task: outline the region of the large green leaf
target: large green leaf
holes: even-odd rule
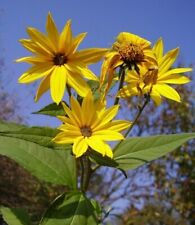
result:
[[[15,123],[10,123],[0,120],[0,132],[7,132],[16,131],[21,129],[25,127],[26,126]]]
[[[0,209],[0,213],[1,213],[5,222],[9,225],[30,225],[31,223],[30,219],[27,213],[22,209],[16,208],[14,208],[10,209],[12,208],[1,207]]]
[[[195,133],[181,133],[183,134],[161,135],[157,136],[141,137],[129,138],[123,141],[114,152],[114,160],[119,164],[118,167],[125,170],[133,169],[144,164],[163,156],[177,148],[187,141],[191,139],[195,138]]]
[[[73,188],[76,186],[76,182],[75,161],[73,157],[70,152],[71,146],[67,145],[61,146],[55,144],[50,140],[59,132],[55,129],[46,127],[29,127],[12,123],[0,122],[0,154],[4,155],[13,159],[14,160],[35,176],[43,180],[57,184],[64,184],[68,185]]]
[[[57,105],[56,103],[52,103],[48,105],[36,112],[33,112],[33,114],[41,114],[46,115],[53,116],[55,117],[60,115],[61,116],[65,115],[65,113],[61,104]]]
[[[99,223],[99,215],[100,211],[98,207],[94,205],[94,200],[93,202],[85,197],[85,195],[79,192],[74,192],[76,193],[71,193],[65,194],[57,198],[48,210],[44,216],[40,224],[41,225],[98,225]]]
[[[13,137],[36,143],[43,146],[50,147],[57,147],[57,145],[52,142],[51,139],[56,136],[56,135],[59,131],[56,129],[51,128],[47,127],[33,127],[21,126],[19,125],[18,127],[16,126],[9,130],[1,129],[1,122],[0,125],[0,135],[2,136]],[[7,125],[9,129],[9,124],[7,124]]]
[[[75,164],[74,157],[71,155],[70,150],[68,145],[67,149],[61,150],[55,150],[48,148],[42,146],[32,142],[21,139],[10,137],[0,136],[0,154],[8,157],[14,160],[22,166],[27,170],[33,175],[42,180],[57,184],[65,184],[75,189],[76,185]]]

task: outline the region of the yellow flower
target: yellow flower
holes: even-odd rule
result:
[[[151,43],[147,40],[140,37],[131,33],[123,32],[118,35],[118,36],[115,43],[113,45],[111,51],[106,54],[105,59],[102,65],[100,80],[100,86],[101,88],[107,78],[107,84],[106,91],[108,91],[112,82],[115,70],[119,67],[123,67],[124,69],[133,70],[135,70],[139,75],[139,65],[145,66],[147,67],[151,65],[156,64],[156,60],[151,48]]]
[[[134,95],[138,95],[149,94],[158,106],[162,101],[161,96],[171,99],[175,101],[180,102],[180,97],[178,93],[175,89],[167,84],[184,84],[190,82],[189,78],[183,75],[179,74],[182,73],[189,72],[193,70],[190,68],[176,68],[172,69],[172,66],[177,58],[179,52],[179,48],[172,49],[163,56],[163,42],[160,38],[153,47],[153,51],[156,57],[158,63],[157,67],[152,67],[148,69],[144,68],[145,67],[140,67],[140,76],[133,71],[129,71],[126,78],[127,85],[122,88],[119,92],[119,97],[125,97]]]
[[[77,51],[79,45],[86,35],[86,33],[82,33],[73,38],[71,27],[71,21],[69,20],[64,27],[61,33],[59,33],[57,28],[50,13],[48,13],[46,28],[47,32],[46,35],[34,28],[30,27],[27,28],[27,32],[31,39],[22,39],[20,41],[24,47],[33,53],[33,55],[28,57],[24,57],[15,61],[20,62],[26,62],[32,64],[32,67],[23,74],[19,79],[19,83],[29,83],[42,78],[42,79],[36,94],[35,101],[37,101],[41,96],[44,93],[50,88],[53,101],[59,104],[63,97],[65,89],[67,84],[74,89],[81,97],[86,96],[89,90],[89,88],[84,78],[95,80],[99,80],[92,71],[88,69],[88,65],[95,63],[101,59],[106,53],[107,49],[93,48]]]
[[[105,108],[105,105],[101,104],[101,102],[94,102],[94,100],[91,92],[89,92],[87,96],[83,99],[82,105],[79,104],[77,100],[73,97],[71,97],[71,109],[64,104],[63,105],[65,112],[67,116],[57,116],[64,124],[59,127],[60,133],[52,140],[59,144],[68,144],[73,143],[73,154],[77,157],[82,156],[86,151],[90,149],[94,150],[98,152],[104,156],[113,157],[113,153],[111,147],[104,141],[115,141],[124,139],[123,135],[118,132],[129,127],[131,123],[127,121],[123,120],[116,120],[112,121],[116,115],[118,111],[119,105],[112,106],[108,109]]]

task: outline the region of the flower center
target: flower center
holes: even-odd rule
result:
[[[153,69],[149,69],[148,71],[144,76],[143,82],[147,85],[152,84],[156,84],[158,76],[158,69],[156,68],[151,68]]]
[[[54,57],[53,59],[54,65],[59,65],[60,66],[65,64],[66,62],[67,64],[67,60],[68,60],[66,55],[65,57],[65,55],[61,53],[57,53]]]
[[[140,48],[141,47],[136,45],[131,43],[132,44],[127,44],[123,46],[122,45],[119,49],[119,53],[121,57],[121,58],[127,65],[132,64],[138,63],[144,61],[144,55],[143,50]]]
[[[90,127],[86,126],[82,127],[81,126],[80,130],[83,136],[86,137],[90,137],[92,135],[92,131]]]

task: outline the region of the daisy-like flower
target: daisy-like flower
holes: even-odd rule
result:
[[[149,94],[158,106],[162,101],[162,96],[173,100],[179,102],[181,101],[180,97],[177,91],[168,84],[184,84],[190,82],[189,78],[183,75],[179,74],[182,73],[189,72],[193,70],[190,68],[171,68],[177,58],[179,52],[179,48],[172,49],[163,56],[163,40],[159,39],[153,47],[153,51],[156,57],[158,65],[155,67],[148,69],[140,66],[140,76],[133,71],[129,71],[126,78],[127,85],[122,88],[119,92],[119,97],[125,97],[134,95],[138,95]]]
[[[107,51],[107,49],[99,48],[93,48],[77,51],[79,45],[85,37],[87,33],[82,33],[73,38],[71,27],[71,21],[69,20],[64,27],[60,34],[58,30],[50,13],[48,13],[46,28],[47,34],[42,33],[36,29],[31,27],[27,27],[27,32],[30,38],[31,39],[21,39],[20,41],[25,48],[33,53],[33,55],[28,57],[24,57],[15,61],[20,62],[26,62],[32,64],[32,67],[25,72],[19,79],[19,83],[29,83],[37,80],[42,79],[37,91],[35,98],[36,102],[50,87],[52,100],[58,104],[59,104],[63,97],[65,89],[67,84],[74,89],[80,96],[84,97],[89,92],[89,88],[84,78],[95,80],[99,80],[92,71],[88,69],[88,65],[95,63],[103,57]]]
[[[150,65],[156,64],[156,60],[151,48],[151,43],[147,40],[131,33],[123,32],[119,34],[110,51],[106,54],[105,59],[102,65],[101,71],[100,82],[100,87],[101,87],[107,79],[107,83],[106,90],[108,91],[112,82],[114,73],[117,68],[120,67],[130,70],[135,70],[139,75],[139,68],[138,66],[140,65],[148,67]]]
[[[116,115],[118,111],[119,105],[116,105],[106,109],[104,105],[99,102],[94,102],[94,100],[91,92],[89,92],[87,96],[83,99],[81,106],[74,97],[71,97],[71,109],[64,104],[63,105],[65,112],[67,116],[57,116],[64,124],[59,127],[60,133],[52,140],[59,144],[68,144],[73,143],[73,149],[72,147],[73,154],[77,157],[79,157],[86,153],[87,150],[91,149],[103,155],[112,158],[113,154],[111,147],[104,141],[115,141],[124,139],[123,135],[119,132],[129,127],[131,123],[129,121],[121,120],[112,120]]]

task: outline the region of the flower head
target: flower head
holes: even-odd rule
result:
[[[105,59],[102,65],[102,67],[100,79],[100,84],[102,87],[107,77],[107,85],[106,89],[108,90],[110,87],[113,77],[115,71],[118,67],[122,67],[125,69],[132,70],[139,74],[139,65],[145,66],[147,67],[151,65],[156,64],[156,60],[151,48],[151,43],[147,40],[140,37],[131,33],[123,32],[118,35],[118,36],[112,47],[111,51],[106,54]]]
[[[34,28],[30,27],[27,28],[27,32],[31,39],[21,39],[20,41],[25,48],[33,53],[33,55],[28,57],[24,57],[15,61],[20,62],[26,62],[32,64],[32,67],[23,74],[19,79],[19,83],[29,83],[39,79],[42,79],[37,91],[35,99],[37,101],[50,87],[51,91],[51,96],[54,102],[58,103],[62,100],[64,93],[67,84],[74,89],[81,97],[86,96],[89,90],[89,88],[84,78],[95,80],[99,79],[95,75],[87,66],[100,60],[106,53],[107,49],[95,48],[88,49],[77,51],[79,45],[85,37],[87,33],[82,33],[73,38],[71,27],[71,21],[69,20],[64,27],[60,34],[58,30],[50,13],[48,13],[46,28],[47,32],[46,35]]]
[[[119,104],[106,109],[104,104],[100,102],[94,102],[94,100],[91,92],[89,92],[87,96],[83,99],[81,106],[74,97],[71,97],[71,109],[64,104],[63,105],[66,115],[67,116],[57,116],[64,124],[59,127],[60,133],[52,140],[59,144],[64,144],[73,143],[73,154],[77,157],[82,156],[86,151],[90,149],[94,150],[98,152],[104,156],[113,157],[113,153],[111,147],[104,141],[115,141],[119,140],[124,139],[123,135],[118,132],[125,129],[129,127],[131,123],[127,121],[123,120],[116,120],[112,121],[118,112]]]
[[[127,74],[126,81],[129,84],[125,86],[119,91],[119,97],[125,97],[135,95],[140,95],[149,94],[158,106],[162,100],[161,96],[171,99],[175,101],[180,102],[180,97],[177,91],[168,84],[184,84],[190,82],[189,78],[183,75],[179,74],[182,73],[189,72],[193,70],[190,68],[176,68],[172,69],[172,66],[177,58],[180,49],[176,48],[171,50],[164,55],[163,54],[163,42],[160,38],[153,47],[153,51],[157,61],[157,66],[151,67],[150,68],[140,67],[140,73],[139,75],[133,71],[129,71]]]

